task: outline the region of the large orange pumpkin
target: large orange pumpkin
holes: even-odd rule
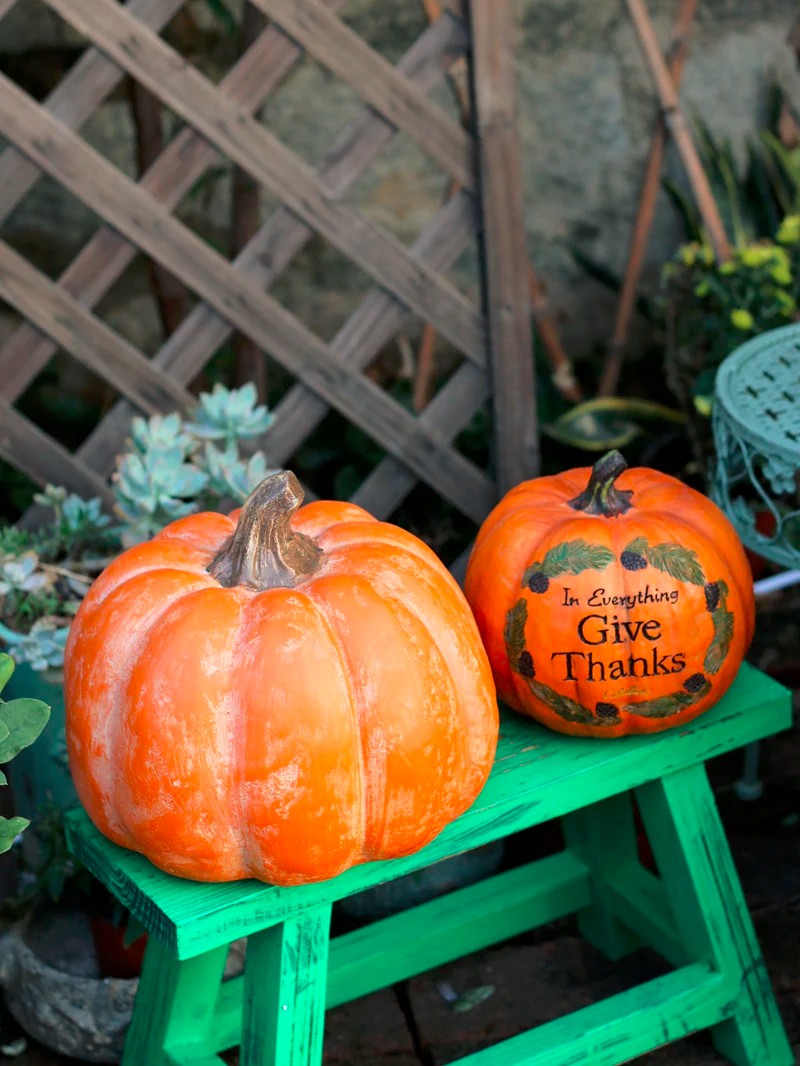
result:
[[[473,802],[489,774],[497,741],[498,713],[491,671],[472,616],[461,591],[436,556],[414,536],[347,503],[315,502],[297,510],[303,496],[295,476],[285,472],[266,480],[231,517],[209,512],[175,521],[147,543],[129,549],[108,566],[89,591],[70,629],[65,666],[67,737],[71,769],[80,798],[97,827],[115,842],[145,854],[156,866],[179,876],[211,882],[253,877],[284,885],[328,879],[358,862],[407,855],[427,843]]]
[[[492,664],[500,699],[561,733],[601,737],[656,732],[689,721],[714,704],[730,686],[752,638],[754,619],[752,577],[740,542],[731,524],[712,501],[674,478],[646,468],[628,470],[620,453],[612,451],[593,466],[530,480],[512,489],[490,514],[479,532],[467,569],[465,588]]]

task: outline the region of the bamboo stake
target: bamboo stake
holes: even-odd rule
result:
[[[538,276],[533,265],[528,263],[528,284],[532,309],[536,322],[537,330],[551,367],[553,383],[561,395],[570,402],[577,403],[582,399],[582,392],[575,378],[572,365],[561,343],[555,319],[551,309],[544,284]],[[423,330],[418,356],[417,375],[414,390],[414,405],[416,410],[422,410],[431,398],[434,369],[435,331],[427,322]],[[471,102],[466,61],[464,57],[452,66],[448,74],[464,124],[468,124],[471,114]],[[432,23],[444,15],[444,9],[440,0],[421,0],[428,20]],[[458,191],[458,186],[454,185],[449,190],[448,197]]]
[[[660,113],[651,139],[646,168],[630,245],[628,262],[618,304],[614,328],[598,388],[599,397],[613,395],[618,385],[646,249],[654,217],[666,144],[666,126]],[[669,73],[676,92],[680,87],[688,54],[689,35],[697,8],[697,0],[679,0],[672,32],[670,50]]]
[[[730,256],[730,245],[713,194],[679,102],[676,90],[660,49],[653,25],[643,0],[625,0],[644,55],[651,72],[660,101],[665,124],[676,145],[688,177],[699,210],[717,260],[724,263]]]

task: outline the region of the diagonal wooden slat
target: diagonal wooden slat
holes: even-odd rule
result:
[[[479,521],[494,497],[493,483],[472,464],[433,435],[421,430],[414,417],[371,381],[343,366],[328,346],[212,249],[156,204],[140,188],[18,90],[8,79],[0,77],[0,132],[93,209],[139,245],[160,264],[175,274],[259,345],[270,351],[291,373],[302,377],[309,387],[404,462],[464,512]]]
[[[369,293],[331,342],[331,349],[348,365],[364,369],[402,326],[406,313],[404,308],[381,291]],[[299,381],[292,386],[274,409],[274,420],[260,442],[274,463],[283,463],[291,456],[325,416],[328,407]],[[461,194],[453,198],[425,228],[413,246],[414,255],[437,269],[444,269],[453,263],[477,228],[476,206],[471,198]],[[485,378],[486,359],[477,362],[476,372]]]
[[[108,96],[124,77],[123,72],[96,48],[88,48],[77,61],[43,103],[51,113],[70,128],[77,129],[86,121],[101,102]],[[5,221],[37,181],[40,171],[10,146],[0,154],[0,224]],[[185,0],[129,0],[127,6],[130,13],[159,31],[184,4]]]
[[[153,359],[184,383],[192,380],[233,331],[230,323],[205,304],[198,304]],[[235,265],[267,289],[314,233],[283,207],[262,228],[235,260]],[[322,172],[336,194],[343,194],[393,135],[393,128],[369,109],[355,118],[335,141],[322,163]],[[405,308],[381,289],[366,298],[359,315],[350,320],[355,328],[335,339],[331,347],[348,359],[363,351],[356,365],[364,367],[389,340],[406,316]],[[433,269],[441,270],[450,267],[474,232],[479,222],[472,197],[459,196],[444,210],[438,220],[428,225],[410,251]],[[407,76],[430,89],[442,76],[440,57],[442,50],[458,54],[465,43],[464,28],[449,18],[424,33],[398,65]],[[79,453],[86,463],[105,470],[127,434],[129,414],[121,400],[82,445]],[[289,393],[298,403],[293,416],[314,426],[328,406],[300,384]],[[3,365],[3,355],[0,351],[0,371]]]
[[[151,413],[171,407],[189,409],[194,399],[181,385],[155,366],[134,347],[93,316],[6,244],[0,240],[0,296],[28,317],[77,359],[114,386],[146,412]]]
[[[300,53],[278,29],[268,29],[219,85],[243,105],[254,111],[294,64]],[[87,306],[93,306],[120,276],[139,250],[111,228],[103,228],[91,239],[58,282]],[[342,195],[390,140],[395,129],[367,108],[337,138],[322,164],[321,173],[336,196]],[[140,183],[156,200],[173,208],[212,161],[218,157],[206,140],[187,127],[170,144]],[[204,304],[198,304],[154,360],[187,383],[233,332],[229,323]],[[282,207],[236,260],[236,264],[268,287],[313,235],[313,231]],[[55,351],[52,341],[24,322],[0,350],[0,395],[13,400],[33,380]],[[425,32],[400,62],[398,69],[428,91],[444,76],[441,54],[459,56],[467,42],[465,29],[449,17]],[[347,0],[329,0],[336,9]],[[182,361],[189,367],[184,374],[178,371]]]
[[[307,52],[348,84],[360,97],[397,128],[408,134],[459,183],[471,187],[475,177],[475,145],[471,134],[422,94],[418,92],[380,55],[317,0],[252,0],[256,7],[270,17],[305,48]]]
[[[266,30],[223,79],[218,87],[251,112],[255,112],[292,69],[303,53],[279,29],[271,28]],[[88,243],[59,279],[59,284],[90,308],[106,293],[139,252],[136,245],[125,240],[113,228],[103,227]],[[220,157],[214,148],[190,127],[184,127],[139,182],[158,202],[174,208],[207,168]],[[22,323],[0,350],[0,396],[13,400],[25,390],[55,352],[54,343],[28,323]],[[10,147],[9,152],[36,176],[41,172],[23,156]],[[327,0],[335,10],[345,5],[346,0]],[[0,159],[0,175],[2,171],[3,155]],[[0,200],[4,194],[0,183]],[[54,111],[49,99],[48,110]],[[114,72],[119,68],[109,63]]]
[[[492,396],[488,375],[466,361],[437,392],[426,407],[417,417],[421,425],[436,427],[446,440],[451,441],[465,428],[479,409]],[[405,464],[393,456],[385,456],[361,484],[352,497],[352,501],[375,515],[391,515],[402,503],[415,486],[418,480]]]
[[[91,36],[111,57],[291,209],[308,224],[436,328],[461,351],[473,353],[483,348],[482,318],[475,308],[448,281],[416,264],[399,242],[351,207],[336,201],[314,171],[246,112],[217,92],[216,87],[143,25],[110,0],[47,0],[48,4],[79,31]]]
[[[0,400],[0,456],[34,482],[43,486],[49,484],[61,486],[86,498],[99,496],[108,510],[113,507],[113,497],[106,481],[93,470],[78,460],[65,448],[27,419],[5,401]]]

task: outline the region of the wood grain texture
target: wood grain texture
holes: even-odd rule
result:
[[[80,57],[44,101],[44,106],[61,122],[73,129],[79,128],[121,81],[125,74],[97,48],[89,48]],[[41,171],[13,147],[6,147],[0,155],[0,225],[4,222],[27,194],[41,175]],[[183,5],[186,0],[128,0],[127,9],[143,22],[159,31]],[[11,1],[9,9],[16,0]]]
[[[330,902],[453,855],[653,781],[791,726],[791,695],[784,688],[748,664],[743,664],[737,680],[718,705],[685,727],[653,737],[629,737],[604,745],[595,740],[560,736],[512,712],[503,711],[498,752],[490,779],[474,805],[427,847],[407,858],[359,866],[328,882],[284,890],[250,881],[216,885],[186,884],[159,872],[144,857],[114,846],[99,834],[80,810],[68,815],[68,833],[72,850],[179,959],[189,957],[322,903]]]
[[[194,402],[189,392],[153,364],[136,348],[120,337],[6,244],[0,241],[0,296],[23,313],[58,344],[69,352],[79,361],[113,385],[144,412],[150,413],[173,408],[188,410]]]
[[[672,1041],[717,1023],[726,1016],[732,989],[730,983],[706,964],[697,963],[645,983],[458,1060],[458,1066],[569,1066],[616,1066]]]
[[[591,902],[588,870],[568,852],[562,852],[502,873],[332,939],[325,1006],[330,1009],[536,927],[572,913]],[[243,978],[234,978],[221,988],[214,1029],[214,1047],[221,1049],[235,1045],[240,1037],[242,1018]]]
[[[113,497],[106,481],[93,469],[75,458],[69,451],[20,413],[4,400],[0,400],[0,455],[7,462],[40,486],[51,484],[64,487],[68,490],[86,498],[99,497],[108,511],[113,505]]]
[[[245,973],[242,1038],[239,1066],[311,1066],[322,1061],[331,907],[328,903],[249,937]]]
[[[354,208],[337,201],[309,165],[287,148],[256,119],[216,90],[215,86],[159,38],[111,0],[48,0],[51,6],[79,31],[89,35],[119,64],[215,145],[219,150],[267,188],[278,199],[425,320],[429,320],[461,351],[474,353],[482,348],[482,323],[480,314],[449,282],[415,262],[401,243]]]
[[[452,117],[418,91],[393,68],[391,64],[317,0],[251,0],[257,7],[276,22],[311,55],[340,78],[380,115],[398,129],[406,133],[453,178],[466,187],[474,187],[475,177],[474,138]]]
[[[218,88],[250,113],[255,112],[298,62],[303,53],[279,30],[269,27],[223,78]],[[128,241],[111,227],[103,227],[88,242],[59,279],[59,284],[86,306],[93,307],[122,274],[139,252],[136,244]],[[220,158],[206,139],[187,126],[178,132],[155,163],[144,174],[140,184],[155,200],[173,209],[207,169]],[[13,400],[23,392],[46,364],[56,350],[54,343],[29,323],[23,323],[0,349],[0,396]],[[35,176],[42,172],[13,148],[9,148],[10,162],[8,170],[3,170],[5,155],[0,158],[0,203],[16,189],[23,195],[28,187],[14,177],[13,167],[22,167]],[[101,57],[102,63],[119,77],[123,75],[118,67]],[[58,118],[66,107],[55,110],[53,98],[48,98],[47,106]],[[106,463],[111,463],[125,433],[112,447]],[[342,7],[346,0],[327,0],[334,10]],[[92,456],[86,454],[85,461],[100,469]],[[177,380],[186,385],[191,378],[191,374]],[[84,62],[83,56],[68,77]],[[213,346],[207,350],[207,359],[214,350]],[[197,365],[194,374],[200,370],[204,362]],[[67,78],[53,95],[66,85]]]
[[[338,410],[395,454],[466,514],[480,522],[495,494],[488,477],[437,437],[421,428],[411,413],[384,393],[376,384],[332,356],[329,347],[250,280],[241,276],[227,260],[187,229],[121,173],[4,78],[0,77],[0,130],[70,190],[166,268],[184,280],[199,295]]]
[[[766,969],[704,766],[692,766],[665,776],[637,790],[638,802],[668,894],[673,903],[676,922],[690,958],[709,960],[733,985],[733,1009],[728,1018],[711,1033],[717,1050],[735,1064],[768,1063],[778,1066],[792,1066],[795,1060],[785,1035]]]
[[[478,132],[483,236],[484,303],[488,322],[492,375],[494,460],[499,497],[521,481],[537,475],[540,470],[533,352],[527,281],[527,259],[521,166],[517,126],[516,98],[510,0],[470,0],[470,19],[473,47],[472,83]]]
[[[184,962],[176,961],[154,937],[149,939],[146,949],[143,970],[120,1066],[163,1066],[162,1048],[168,1049],[174,1045],[180,1046],[190,1037],[196,1042],[209,1035],[215,1018],[215,1003],[225,967],[227,948],[220,947]]]
[[[638,866],[638,847],[630,793],[622,793],[567,814],[562,821],[565,842],[568,848],[591,872],[591,903],[578,914],[579,927],[583,936],[609,958],[618,959],[641,946],[639,940],[619,918],[606,894],[606,882],[615,875],[624,883],[628,870]]]
[[[342,196],[392,138],[395,129],[367,108],[341,132],[322,161],[320,173],[335,195]],[[232,333],[231,324],[210,306],[199,303],[153,359],[183,383],[191,380]],[[236,268],[267,289],[313,236],[313,231],[286,209],[280,208],[234,261]],[[331,349],[353,366],[365,367],[396,332],[407,315],[404,307],[382,289],[369,294],[331,344]],[[479,225],[472,196],[457,196],[438,218],[429,223],[411,249],[411,254],[434,270],[448,269]],[[264,442],[274,462],[283,462],[326,414],[329,406],[298,381],[274,411],[275,420]],[[397,68],[421,87],[429,89],[443,78],[442,54],[458,56],[466,45],[465,33],[451,20],[442,20],[441,24],[426,31],[403,58]],[[119,402],[78,449],[82,460],[99,469],[108,468],[126,435],[130,414]]]

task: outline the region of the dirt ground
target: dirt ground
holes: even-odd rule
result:
[[[549,1019],[588,1004],[663,971],[663,964],[648,951],[640,951],[617,963],[610,963],[581,939],[571,918],[506,942],[329,1012],[326,1029],[325,1063],[340,1066],[439,1066]],[[800,734],[796,714],[795,728],[766,742],[762,756],[764,792],[760,799],[744,803],[732,788],[742,769],[741,752],[709,763],[711,779],[790,1040],[800,1061],[800,750]],[[800,712],[800,594],[783,593],[760,610],[757,637],[749,658],[795,690],[796,713]],[[706,1034],[700,1034],[637,1059],[647,1066],[718,1066],[726,1061],[716,1054]],[[57,1056],[28,1040],[26,1048],[12,1059],[21,1066],[67,1066],[77,1060]],[[6,1045],[23,1035],[7,1014],[0,1026],[0,1043]],[[235,1052],[226,1057],[232,1065],[238,1061]]]

